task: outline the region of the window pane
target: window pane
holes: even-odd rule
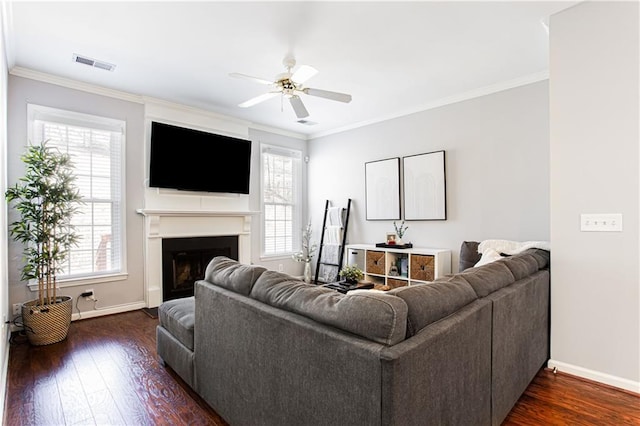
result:
[[[299,219],[294,213],[297,206],[300,202],[296,189],[300,177],[300,168],[295,165],[299,160],[300,155],[278,155],[267,150],[262,153],[263,204],[264,220],[263,226],[264,236],[264,254],[285,254],[292,253],[296,246],[294,229],[300,228],[298,223]]]
[[[96,225],[111,225],[112,220],[111,211],[111,203],[93,203],[93,220]]]
[[[111,199],[111,185],[110,178],[98,177],[94,176],[92,180],[92,198],[103,199]]]

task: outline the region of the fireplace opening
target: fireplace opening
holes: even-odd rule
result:
[[[215,256],[225,256],[238,261],[238,236],[216,236],[210,237],[170,238],[162,239],[163,301],[192,296],[194,292],[194,285],[196,281],[203,279],[207,265]]]

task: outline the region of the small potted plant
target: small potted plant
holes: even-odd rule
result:
[[[21,269],[22,280],[34,280],[38,282],[38,299],[26,302],[22,306],[23,323],[30,343],[34,345],[44,345],[58,342],[66,338],[71,321],[72,297],[57,295],[56,275],[67,257],[69,247],[79,240],[70,222],[80,202],[80,195],[74,184],[70,157],[47,145],[46,141],[41,144],[29,146],[25,154],[21,158],[25,165],[25,175],[12,187],[7,190],[5,196],[9,202],[13,204],[20,218],[10,224],[9,231],[13,239],[23,244],[24,265]]]
[[[363,271],[358,268],[357,265],[348,265],[343,267],[339,274],[347,283],[352,284],[356,284],[360,280],[364,278]]]
[[[394,242],[398,245],[402,245],[403,244],[403,240],[402,240],[405,233],[408,229],[408,226],[405,226],[405,221],[403,220],[399,226],[398,226],[394,220],[393,224],[396,232],[397,238]]]

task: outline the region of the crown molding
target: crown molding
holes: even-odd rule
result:
[[[75,80],[25,68],[21,67],[13,67],[9,72],[11,75],[30,79],[52,84],[86,92],[141,104],[144,103],[144,99],[141,95],[136,95],[125,92]]]
[[[141,96],[144,104],[168,109],[179,110],[179,111],[197,115],[204,117],[227,121],[236,124],[249,127],[250,123],[249,121],[244,120],[231,116],[200,108],[174,102],[158,98],[147,96]]]
[[[249,127],[251,129],[277,134],[281,136],[289,137],[305,141],[309,140],[308,135],[294,132],[278,128],[272,127],[265,125],[255,123],[251,123]]]
[[[311,140],[355,129],[374,124],[398,118],[448,105],[492,94],[549,79],[549,71],[545,70],[540,72],[524,76],[510,80],[483,87],[459,94],[423,104],[415,107],[390,114],[375,119],[367,120],[330,130],[309,135],[308,139]]]

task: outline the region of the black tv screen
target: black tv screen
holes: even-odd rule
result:
[[[249,194],[251,154],[251,141],[156,122],[152,122],[151,131],[149,187],[168,188],[182,190],[227,193]]]

